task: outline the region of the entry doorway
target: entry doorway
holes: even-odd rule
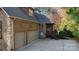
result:
[[[48,23],[50,24],[46,24],[46,38],[52,37],[51,36],[51,35],[53,31],[53,23]]]

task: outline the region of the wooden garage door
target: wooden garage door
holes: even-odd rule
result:
[[[23,47],[25,44],[26,46],[26,33],[24,32],[17,32],[19,33],[15,33],[15,49],[17,49]]]
[[[38,31],[31,31],[27,32],[27,35],[28,43],[32,42],[33,40],[38,39]]]

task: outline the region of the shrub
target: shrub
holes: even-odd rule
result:
[[[73,34],[76,39],[75,39],[79,44],[79,32],[75,31],[74,33],[73,31]]]

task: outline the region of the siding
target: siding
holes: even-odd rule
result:
[[[14,22],[14,31],[17,32],[23,32],[34,31],[39,29],[39,25],[36,23],[29,21],[16,20]]]

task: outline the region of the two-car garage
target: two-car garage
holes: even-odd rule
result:
[[[24,21],[14,21],[14,49],[17,49],[22,47],[28,44],[34,40],[38,38],[39,34],[39,26],[38,28],[39,25],[35,23],[27,21],[26,22]],[[28,26],[28,24],[29,24],[29,25]]]
[[[15,49],[21,48],[22,47],[26,45],[36,39],[38,39],[38,31],[30,31],[28,32],[21,32],[15,33],[15,43],[14,41],[15,45]]]

